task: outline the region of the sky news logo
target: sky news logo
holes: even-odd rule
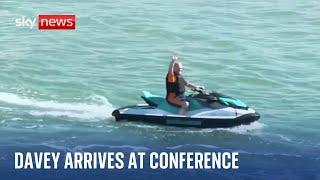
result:
[[[28,18],[24,16],[15,20],[17,28],[18,27],[28,27],[32,29],[36,26],[36,22],[37,22],[39,31],[40,30],[75,30],[76,28],[76,15],[65,14],[61,15],[47,14],[42,14],[38,15],[38,22],[36,18]]]

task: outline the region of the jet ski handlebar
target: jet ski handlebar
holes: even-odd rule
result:
[[[200,94],[207,94],[206,90],[204,86],[200,86],[196,88],[192,88],[191,90],[192,92],[196,92]]]

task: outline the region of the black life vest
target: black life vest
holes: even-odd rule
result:
[[[167,74],[166,78],[166,82],[167,98],[168,98],[169,93],[175,93],[176,97],[179,96],[184,95],[185,91],[185,81],[182,75],[175,75],[175,80],[177,81],[173,82],[169,82],[168,76],[170,75]]]

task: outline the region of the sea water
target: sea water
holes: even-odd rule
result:
[[[320,0],[268,0],[264,1],[244,0],[205,0],[119,1],[97,0],[61,1],[7,0],[0,2],[0,143],[2,167],[11,162],[14,151],[49,149],[51,151],[136,151],[234,151],[239,152],[240,169],[231,173],[220,171],[185,171],[186,175],[207,177],[214,174],[219,177],[232,178],[235,174],[245,179],[256,177],[267,178],[300,178],[313,179],[320,178],[319,170],[320,138],[319,128],[320,88]],[[231,128],[211,129],[203,129],[157,126],[141,123],[117,123],[110,114],[115,108],[144,102],[140,97],[142,89],[165,96],[165,79],[172,52],[177,53],[184,66],[184,75],[187,80],[206,87],[241,99],[261,114],[260,120],[250,125]],[[50,14],[71,13],[77,15],[77,26],[75,31],[41,31],[24,27],[16,27],[14,19],[22,17],[35,18],[41,13]],[[119,175],[125,177],[133,174],[143,177],[154,175],[152,171],[128,172]],[[160,171],[167,175],[172,172]]]

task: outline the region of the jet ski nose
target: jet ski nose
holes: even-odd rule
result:
[[[237,120],[240,124],[249,124],[253,122],[258,120],[260,118],[260,114],[256,112],[254,112],[252,113],[246,114],[238,117]]]
[[[254,113],[252,113],[251,116],[254,122],[255,121],[257,120],[260,119],[260,114],[256,112]]]

